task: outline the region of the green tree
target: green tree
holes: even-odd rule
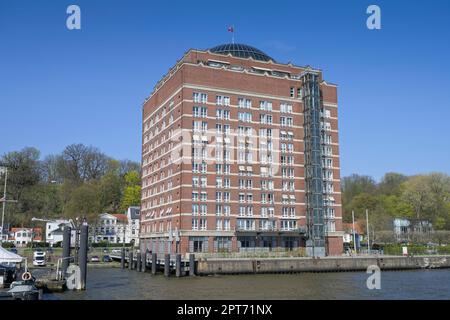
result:
[[[65,210],[65,217],[75,218],[77,217],[81,218],[85,217],[90,223],[96,221],[98,215],[101,211],[102,207],[101,206],[99,194],[99,183],[95,181],[87,182],[75,188],[71,193],[70,199],[67,204]]]
[[[130,206],[136,206],[140,205],[141,193],[140,177],[138,172],[133,170],[129,172],[125,175],[125,185],[124,192],[121,204],[121,209],[126,210]]]

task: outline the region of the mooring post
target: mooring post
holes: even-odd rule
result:
[[[194,276],[195,274],[195,254],[190,254],[189,257],[189,274],[190,276]]]
[[[70,250],[71,242],[70,244],[71,236],[71,227],[69,226],[64,226],[63,231],[63,240],[62,244],[63,250],[62,258],[61,269],[62,278],[64,279],[66,274],[66,271],[69,265],[70,261],[69,256],[70,258]]]
[[[130,247],[129,256],[128,264],[129,270],[132,270],[133,266],[133,251]]]
[[[141,257],[142,261],[141,266],[141,270],[139,271],[144,272],[146,271],[147,257],[147,253],[146,251],[142,253]]]
[[[136,271],[141,271],[141,253],[138,251],[136,254]]]
[[[125,248],[122,248],[121,253],[121,268],[124,269],[125,269]]]
[[[180,277],[181,275],[181,254],[176,254],[176,277]]]
[[[157,261],[157,255],[156,253],[152,253],[151,258],[152,258],[151,267],[151,274],[154,275],[156,274],[156,269],[157,265],[156,267]]]
[[[165,254],[164,272],[164,275],[167,277],[169,277],[170,273],[170,254]]]
[[[86,288],[87,270],[87,261],[88,239],[88,226],[86,222],[84,222],[81,227],[80,238],[80,245],[79,262],[81,281],[81,290],[85,290]]]

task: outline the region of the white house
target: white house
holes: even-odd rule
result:
[[[104,241],[109,243],[122,244],[123,242],[128,243],[134,242],[137,246],[139,242],[139,221],[140,211],[139,207],[129,207],[126,212],[126,214],[115,214],[103,213],[99,215],[98,221],[95,227],[91,229],[90,238],[91,241],[96,243]]]
[[[41,228],[11,228],[9,239],[8,241],[14,243],[15,246],[20,247],[26,246],[28,243],[35,242],[41,242],[42,240],[42,232]]]
[[[110,243],[122,243],[125,236],[126,217],[125,215],[115,214],[103,213],[99,215],[98,221],[96,225],[92,230],[90,237],[92,242],[96,243],[104,241]]]
[[[72,228],[71,237],[71,243],[72,247],[75,243],[75,239],[76,233],[75,227],[72,221],[70,220],[58,219],[60,220],[56,220],[48,221],[46,224],[46,229],[45,233],[46,237],[46,242],[48,242],[51,246],[55,245],[55,244],[63,241],[63,229],[66,225]]]

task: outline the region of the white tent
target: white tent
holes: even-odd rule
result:
[[[3,263],[20,263],[22,262],[24,258],[19,255],[15,254],[16,253],[11,252],[0,246],[0,264]]]

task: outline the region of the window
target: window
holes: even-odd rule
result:
[[[219,105],[229,106],[230,102],[230,98],[226,96],[216,96],[216,104]]]
[[[294,98],[295,90],[294,86],[293,88],[292,86],[290,89],[290,97]]]
[[[297,227],[297,221],[295,220],[281,220],[281,229],[285,231],[291,230],[295,230]]]
[[[222,205],[216,205],[216,214],[217,216],[221,216],[222,215],[222,211],[223,207]]]
[[[280,112],[285,113],[292,113],[293,109],[292,111],[292,105],[290,104],[285,103],[281,103],[280,106]]]
[[[238,120],[246,122],[251,122],[252,120],[252,114],[247,112],[238,112]]]
[[[200,204],[200,214],[202,215],[206,215],[207,213],[207,206],[206,204],[202,204],[201,206]]]
[[[238,98],[238,107],[243,108],[251,108],[251,101],[250,99]]]
[[[216,178],[216,188],[221,188],[223,187],[223,183],[222,178]]]
[[[260,110],[272,111],[272,103],[268,101],[260,101]]]
[[[336,230],[335,225],[335,221],[331,221],[333,220],[327,222],[327,231],[330,232],[335,232]]]
[[[293,121],[292,117],[280,117],[280,125],[282,126],[286,126],[290,127],[293,126]]]
[[[206,218],[202,218],[201,220],[200,218],[200,230],[207,230],[207,220]]]
[[[193,109],[193,117],[199,117],[200,115],[200,108],[196,106],[194,106]]]
[[[263,124],[272,124],[272,115],[261,114],[260,117],[260,122]]]
[[[198,220],[197,218],[193,218],[192,221],[192,230],[198,230]]]

